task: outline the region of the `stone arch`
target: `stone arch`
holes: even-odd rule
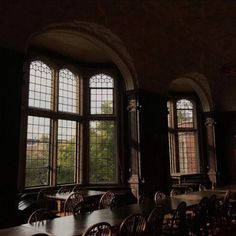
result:
[[[176,91],[176,90],[181,92],[190,91],[194,91],[198,96],[201,102],[202,106],[204,112],[209,112],[213,110],[213,105],[211,91],[207,80],[205,76],[199,73],[189,73],[181,76],[172,81],[169,87],[169,91]]]
[[[136,71],[131,57],[129,53],[120,38],[116,35],[110,30],[100,25],[94,23],[86,22],[76,22],[56,24],[48,26],[44,28],[39,32],[35,33],[30,37],[28,41],[27,48],[33,43],[34,45],[35,41],[40,46],[40,41],[44,37],[50,38],[56,40],[56,37],[68,39],[72,40],[69,42],[76,44],[77,39],[82,39],[86,41],[91,45],[96,45],[96,47],[103,51],[106,56],[117,66],[121,73],[124,79],[126,90],[132,90],[138,87],[138,83]]]

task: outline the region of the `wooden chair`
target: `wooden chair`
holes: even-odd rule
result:
[[[164,208],[161,206],[157,206],[152,210],[147,219],[146,231],[146,235],[155,236],[160,235],[162,234],[162,230],[164,217]]]
[[[71,193],[66,200],[64,206],[64,215],[74,214],[73,213],[73,211],[76,205],[80,202],[84,201],[83,195],[78,192],[73,192],[75,193]]]
[[[215,194],[211,195],[208,201],[208,205],[207,218],[207,224],[208,232],[211,232],[213,235],[213,231],[216,226],[217,222],[217,218],[218,212],[217,214],[218,208],[218,202]]]
[[[37,200],[41,200],[46,198],[44,196],[47,194],[54,194],[56,192],[54,188],[50,187],[46,187],[41,189],[40,189],[37,194]]]
[[[46,208],[40,208],[36,210],[29,216],[28,221],[28,223],[32,223],[31,224],[38,221],[41,221],[55,218],[55,214],[50,210]]]
[[[72,191],[71,187],[68,187],[64,186],[60,188],[59,189],[57,192],[59,194],[68,194],[72,192]]]
[[[141,235],[145,233],[146,227],[147,222],[145,216],[141,214],[137,213],[138,214],[134,214],[130,215],[124,219],[119,228],[119,236],[132,236]]]
[[[176,235],[183,236],[187,234],[186,219],[186,212],[187,206],[185,202],[181,202],[173,213],[171,219],[168,219],[168,221],[164,222],[163,227],[163,234],[166,235]]]
[[[232,196],[232,192],[229,190],[227,190],[224,196],[223,200],[218,202],[219,204],[217,206],[217,223],[220,227],[228,224],[230,220],[229,213],[230,200]]]
[[[193,192],[194,191],[193,188],[189,187],[188,186],[185,190],[185,194],[188,194]]]
[[[154,196],[154,200],[156,204],[158,204],[163,200],[167,197],[166,196],[163,192],[157,191]]]
[[[110,224],[106,222],[99,222],[101,223],[97,223],[88,228],[83,234],[82,236],[111,236],[112,234],[112,229]]]
[[[77,184],[72,188],[72,192],[79,192],[81,190],[81,186],[78,184]]]
[[[76,204],[74,208],[73,209],[73,215],[75,215],[75,216],[80,214],[82,213],[89,212],[91,213],[94,209],[94,207],[91,202],[89,202],[85,200],[83,201],[82,201]]]
[[[55,201],[55,200],[47,198],[46,194],[47,195],[52,195],[56,193],[58,191],[54,188],[56,187],[47,187],[40,189],[37,194],[37,201],[40,209],[41,208],[45,208],[53,210],[55,213],[56,215],[58,212],[57,205]]]
[[[182,193],[179,189],[175,188],[173,188],[170,193],[171,198],[173,196],[174,196],[182,194]]]
[[[101,197],[99,201],[98,209],[102,209],[112,207],[116,204],[115,200],[116,201],[115,197],[116,198],[114,193],[110,191],[108,191],[104,193]]]
[[[149,199],[151,198],[147,196],[142,194],[142,196],[141,194],[138,198],[138,203],[139,205],[144,204],[145,205],[146,204],[151,202],[149,201],[153,201],[153,199]]]
[[[200,192],[201,191],[205,191],[206,190],[206,186],[202,184],[199,184],[198,188]]]
[[[223,202],[221,203],[227,203],[232,196],[232,194],[231,190],[227,190],[224,196]]]
[[[207,218],[209,206],[209,200],[207,197],[203,197],[199,203],[194,209],[193,207],[193,213],[191,218],[188,218],[189,222],[189,231],[190,235],[208,235],[208,231]]]

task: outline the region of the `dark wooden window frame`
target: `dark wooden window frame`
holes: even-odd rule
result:
[[[78,134],[81,138],[81,144],[83,147],[77,155],[80,155],[80,158],[77,158],[77,169],[82,171],[77,171],[76,182],[82,185],[90,186],[88,175],[88,163],[87,159],[89,154],[88,151],[88,126],[89,120],[114,120],[116,128],[115,138],[116,136],[116,179],[112,185],[119,185],[119,163],[123,162],[117,158],[121,158],[120,154],[123,153],[119,144],[121,143],[120,138],[121,131],[119,129],[121,122],[120,116],[117,115],[120,110],[119,105],[121,101],[119,96],[123,93],[118,92],[117,87],[121,88],[123,86],[117,85],[119,74],[116,68],[110,65],[106,66],[102,65],[100,69],[98,65],[94,66],[89,65],[75,66],[68,63],[68,66],[64,66],[64,63],[62,63],[47,57],[36,56],[28,60],[25,65],[25,71],[29,71],[29,66],[31,61],[39,60],[50,66],[56,70],[66,68],[70,70],[81,78],[82,83],[80,87],[83,91],[83,97],[81,107],[81,115],[69,114],[65,114],[61,112],[56,112],[42,111],[42,109],[28,109],[27,105],[28,103],[28,82],[29,78],[28,73],[25,73],[24,79],[25,81],[22,94],[23,100],[22,112],[21,139],[21,144],[20,157],[21,163],[19,166],[19,181],[18,183],[19,189],[25,189],[25,161],[26,139],[27,119],[28,115],[45,116],[54,119],[63,119],[66,117],[71,120],[76,120],[76,122],[80,122],[81,130]],[[100,73],[113,77],[115,82],[114,93],[114,107],[115,113],[109,117],[98,115],[89,115],[89,92],[88,94],[89,88],[88,82],[90,77]],[[50,176],[49,186],[57,186],[56,181],[56,174]],[[43,186],[37,186],[29,189],[39,188]],[[105,185],[107,184],[101,183],[100,185]],[[75,183],[68,183],[69,185]]]

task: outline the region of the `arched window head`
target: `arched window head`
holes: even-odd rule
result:
[[[114,112],[114,79],[111,77],[107,75],[103,74],[98,74],[96,75],[91,77],[89,81],[90,93],[90,114],[113,114]]]
[[[169,113],[168,117],[169,135],[169,145],[170,163],[171,175],[176,173],[181,174],[188,174],[199,173],[199,159],[198,140],[197,135],[198,137],[197,122],[197,118],[196,107],[193,101],[186,98],[176,99],[172,98],[168,103]]]
[[[96,74],[89,79],[90,99],[90,110],[91,118],[89,124],[89,147],[90,145],[89,154],[89,183],[98,183],[107,182],[114,183],[117,178],[117,172],[115,167],[117,162],[115,154],[117,149],[115,136],[116,132],[116,119],[115,115],[114,102],[115,102],[114,95],[114,80],[111,76],[104,74]]]
[[[193,105],[191,101],[186,99],[181,99],[176,102],[177,118],[177,124],[179,128],[192,128],[194,127],[193,110],[194,109]]]
[[[58,110],[63,112],[78,113],[79,113],[79,96],[79,81],[77,78],[77,76],[67,69],[61,69],[59,72],[59,93]]]
[[[104,73],[95,73],[93,68],[88,69],[94,74],[88,79],[88,74],[75,65],[67,65],[67,67],[60,68],[60,64],[53,60],[49,59],[50,67],[41,60],[34,60],[30,62],[28,83],[23,93],[28,94],[28,107],[25,103],[26,111],[24,113],[25,125],[22,131],[23,140],[26,140],[23,153],[25,161],[24,166],[24,183],[26,188],[48,186],[54,186],[64,184],[89,184],[93,183],[98,184],[111,184],[118,183],[119,176],[118,175],[118,134],[117,129],[119,124],[116,110],[118,105],[116,97],[118,96],[116,86],[117,80],[114,73],[114,77]],[[107,68],[107,71],[111,72],[112,68]],[[69,69],[73,67],[73,71]]]
[[[53,81],[52,72],[50,68],[44,63],[41,61],[32,61],[30,65],[29,86],[29,96],[28,103],[29,107],[32,107],[46,109],[52,109],[53,103],[53,95],[52,88],[54,83]]]

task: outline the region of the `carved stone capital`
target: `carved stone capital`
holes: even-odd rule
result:
[[[133,112],[137,110],[137,103],[136,99],[130,99],[128,102],[127,110],[130,112]]]
[[[212,189],[214,189],[217,181],[217,174],[215,170],[211,169],[210,169],[207,174],[210,180],[212,185]]]
[[[133,194],[137,199],[139,195],[139,179],[138,175],[134,174],[129,178],[128,182],[130,186],[130,188]]]
[[[214,119],[209,117],[207,118],[206,119],[206,120],[204,124],[206,125],[204,126],[206,126],[209,127],[207,126],[213,127],[215,123]]]

